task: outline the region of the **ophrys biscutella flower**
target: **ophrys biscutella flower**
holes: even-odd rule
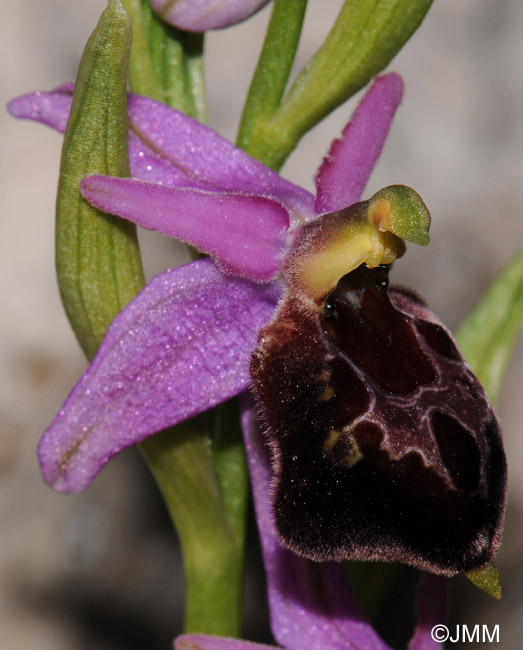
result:
[[[129,103],[132,180],[90,176],[82,184],[83,195],[97,207],[193,244],[213,257],[162,273],[114,320],[95,360],[70,395],[40,443],[39,454],[45,479],[61,491],[81,491],[115,452],[240,392],[250,386],[249,361],[254,350],[252,377],[273,452],[275,475],[275,510],[282,541],[298,553],[317,559],[349,557],[396,559],[446,575],[488,563],[498,547],[504,509],[505,467],[498,426],[482,390],[464,363],[447,331],[417,298],[405,291],[388,291],[387,267],[404,252],[404,239],[427,244],[429,219],[425,206],[413,191],[402,187],[387,188],[368,202],[356,203],[377,158],[401,95],[401,81],[393,74],[378,79],[363,100],[341,138],[333,144],[316,177],[316,198],[253,160],[207,128],[151,100],[132,96]],[[55,92],[24,97],[10,106],[14,114],[64,126],[69,88]]]

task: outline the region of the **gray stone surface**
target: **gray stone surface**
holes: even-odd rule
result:
[[[137,453],[131,450],[109,464],[87,493],[69,498],[55,494],[42,484],[34,455],[38,438],[85,365],[65,320],[58,297],[53,268],[53,211],[61,137],[38,125],[14,121],[2,111],[0,115],[1,171],[0,293],[2,302],[0,361],[0,648],[45,650],[170,647],[170,639],[180,627],[183,580],[173,534],[169,533],[161,506]],[[396,181],[414,186],[423,196],[433,215],[432,244],[427,250],[411,249],[394,271],[397,280],[417,290],[449,325],[455,328],[523,240],[523,84],[523,4],[519,1],[438,0],[422,27],[390,67],[403,75],[407,90],[385,152],[371,180],[368,192]],[[105,4],[103,0],[63,0],[3,0],[0,27],[1,104],[24,91],[49,88],[73,79],[81,49]],[[523,437],[519,434],[522,414],[523,348],[520,342],[508,373],[498,411],[504,428],[511,482],[510,503],[504,546],[498,558],[506,596],[497,604],[461,580],[455,579],[456,622],[501,624],[501,648],[520,647],[522,591]],[[232,139],[267,15],[267,10],[240,27],[209,36],[208,81],[211,125]],[[333,137],[337,136],[355,104],[351,101],[307,136],[282,171],[287,177],[312,189],[313,173]],[[326,32],[340,2],[312,0],[297,64],[301,68]],[[158,236],[144,237],[149,275],[175,263],[175,245]]]

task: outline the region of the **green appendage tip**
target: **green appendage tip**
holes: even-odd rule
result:
[[[501,600],[502,594],[501,581],[499,573],[493,562],[488,564],[478,569],[474,569],[465,573],[466,577],[477,587],[485,592],[497,600]]]

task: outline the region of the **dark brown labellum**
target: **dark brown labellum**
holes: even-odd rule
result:
[[[495,554],[500,542],[506,491],[506,464],[498,425],[483,389],[462,358],[450,334],[419,299],[409,291],[388,288],[388,266],[370,270],[362,266],[342,279],[326,302],[323,312],[306,307],[292,287],[273,321],[262,330],[250,368],[272,452],[275,476],[274,509],[277,527],[283,543],[300,554],[315,560],[348,559],[399,561],[440,574],[450,575],[485,565]]]

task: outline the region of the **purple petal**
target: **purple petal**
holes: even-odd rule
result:
[[[289,650],[347,650],[388,650],[388,648],[361,615],[349,590],[342,565],[333,562],[315,563],[301,558],[280,546],[273,522],[270,499],[271,472],[267,448],[258,427],[254,409],[246,407],[242,417],[256,512],[267,578],[272,630],[277,641]]]
[[[211,256],[230,273],[260,282],[269,280],[277,273],[279,264],[284,251],[285,238],[289,224],[289,216],[285,208],[273,199],[228,192],[221,193],[198,190],[173,188],[129,179],[112,178],[104,176],[90,176],[81,183],[82,195],[100,209],[130,220],[139,225],[185,241]]]
[[[72,84],[67,84],[49,92],[38,91],[18,97],[10,101],[7,106],[9,113],[14,117],[21,119],[30,119],[41,123],[51,127],[63,133],[65,130],[72,102]]]
[[[8,105],[8,109],[11,115],[20,119],[30,119],[44,124],[64,134],[71,107],[74,85],[68,84],[49,92],[35,92],[13,99]],[[156,152],[138,137],[136,133],[129,130],[129,151],[131,171],[132,176],[150,182],[156,182],[177,187],[210,187],[207,183],[199,182],[184,171],[175,167],[160,154]]]
[[[310,217],[314,212],[314,197],[307,191],[291,183],[257,161],[209,128],[181,113],[151,99],[131,94],[129,101],[129,114],[132,130],[158,154],[199,182],[205,182],[210,189],[234,191],[240,191],[247,194],[260,194],[278,199],[292,210],[306,217]]]
[[[360,200],[364,188],[384,145],[393,117],[402,97],[403,83],[398,75],[392,73],[377,78],[364,96],[342,134],[341,138],[333,142],[316,175],[317,192],[315,209],[318,214],[340,210]]]
[[[448,583],[447,579],[443,577],[430,574],[423,574],[417,592],[417,614],[418,620],[417,627],[409,646],[409,650],[432,650],[441,649],[442,644],[432,638],[431,632],[434,626],[444,624],[446,620],[446,607]]]
[[[269,646],[236,639],[223,638],[197,634],[183,635],[177,638],[174,644],[175,650],[276,650],[275,646]]]
[[[130,125],[129,140],[130,163],[132,176],[141,180],[160,183],[174,187],[186,187],[224,191],[239,191],[249,194],[260,194],[275,198],[289,207],[297,221],[302,217],[309,220],[314,214],[314,198],[309,192],[287,181],[236,147],[209,128],[179,112],[151,99],[130,94],[128,101]],[[19,119],[32,119],[64,132],[71,105],[73,85],[69,84],[50,92],[36,92],[12,100],[8,106],[10,113]]]
[[[226,278],[208,258],[159,274],[113,321],[95,359],[73,390],[40,442],[39,457],[45,480],[59,491],[74,492],[84,489],[107,461],[119,451],[166,427],[197,414],[245,389],[249,384],[249,358],[256,343],[257,331],[272,315],[280,290],[274,285],[262,287],[246,281]]]
[[[158,183],[173,187],[185,187],[192,188],[213,189],[206,183],[198,180],[179,168],[174,166],[160,154],[156,152],[139,138],[135,132],[129,130],[129,152],[131,175],[133,177],[151,183]]]
[[[188,31],[199,32],[221,28],[241,22],[264,6],[270,0],[201,0],[197,1],[191,0],[178,0],[174,3],[170,0],[151,0],[151,5],[161,16],[167,22],[177,27]]]

